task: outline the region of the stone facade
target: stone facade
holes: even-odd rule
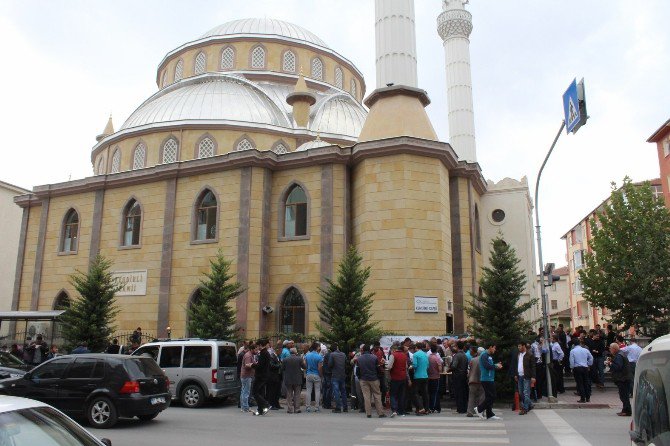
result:
[[[0,244],[0,252],[4,260],[0,265],[0,277],[2,280],[0,283],[0,311],[6,311],[10,309],[11,305],[15,270],[16,268],[17,254],[22,223],[22,211],[15,206],[14,201],[15,196],[27,193],[28,191],[19,187],[0,181],[0,230],[3,235],[2,241]]]

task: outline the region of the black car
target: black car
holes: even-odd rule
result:
[[[42,364],[20,378],[10,379],[0,381],[0,394],[31,398],[49,404],[74,417],[85,417],[91,426],[97,428],[107,428],[113,426],[119,417],[137,417],[144,422],[153,419],[170,404],[171,396],[168,390],[169,381],[163,372],[152,358],[105,354],[77,354],[57,357]]]
[[[23,376],[31,367],[18,358],[11,354],[7,352],[0,352],[0,379],[10,378],[15,378]]]

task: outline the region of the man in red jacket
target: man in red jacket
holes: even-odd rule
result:
[[[404,416],[406,406],[405,397],[405,393],[408,377],[407,373],[408,363],[408,357],[404,350],[403,346],[399,344],[395,344],[391,347],[392,351],[386,366],[390,373],[390,399],[392,412],[391,417],[398,415]]]

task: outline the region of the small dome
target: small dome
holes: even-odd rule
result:
[[[180,81],[156,93],[135,110],[122,126],[121,130],[155,123],[189,120],[226,120],[248,122],[286,127],[291,127],[285,113],[260,89],[250,82],[236,76],[216,73],[210,73]]]
[[[250,35],[248,34],[263,35],[280,36],[308,42],[319,46],[328,48],[327,44],[317,36],[304,28],[294,24],[280,20],[264,18],[248,18],[227,22],[211,29],[200,37],[202,39],[217,36],[240,35]]]
[[[324,133],[351,135],[359,135],[365,122],[367,115],[363,107],[346,94],[336,94],[328,97],[318,103],[313,109],[317,110],[313,113],[309,128],[313,131]]]
[[[304,151],[309,150],[314,148],[331,146],[334,144],[331,144],[325,141],[321,140],[319,136],[314,140],[310,141],[309,141],[302,144],[295,150],[298,151]]]

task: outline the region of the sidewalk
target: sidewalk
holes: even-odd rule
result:
[[[546,396],[542,401],[535,404],[535,409],[564,409],[571,408],[594,409],[598,408],[607,409],[621,409],[622,404],[619,398],[617,389],[608,387],[603,390],[593,386],[592,393],[589,403],[578,403],[579,396],[575,395],[573,389],[566,389],[566,392],[558,395],[558,403],[548,403]]]

